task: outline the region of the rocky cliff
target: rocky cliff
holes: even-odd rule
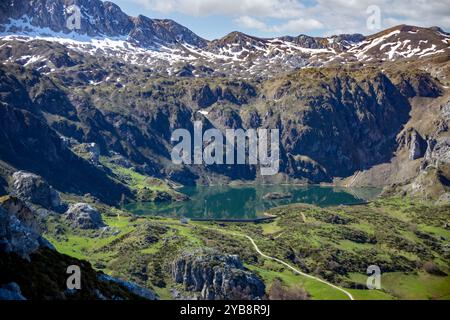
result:
[[[172,275],[175,282],[181,284],[188,293],[193,294],[195,298],[209,300],[252,300],[264,298],[265,292],[265,285],[259,277],[245,269],[237,256],[222,255],[216,252],[198,251],[184,254],[175,260],[172,265]]]
[[[112,180],[107,174],[91,164],[75,155],[70,149],[66,147],[61,138],[55,131],[50,128],[41,115],[37,115],[23,109],[18,109],[11,106],[0,105],[0,136],[2,140],[0,147],[0,156],[3,161],[16,168],[36,173],[42,177],[60,191],[72,192],[81,194],[90,193],[107,203],[118,203],[123,193],[131,198],[131,192],[124,186]],[[21,103],[21,97],[15,95],[14,104],[26,105]],[[52,201],[50,198],[44,201]],[[36,108],[34,112],[39,112]]]

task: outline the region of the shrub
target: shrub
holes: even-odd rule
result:
[[[441,276],[445,276],[446,274],[442,271],[439,268],[434,262],[429,261],[424,263],[423,268],[427,273],[434,275]]]
[[[270,300],[310,300],[310,295],[302,288],[286,288],[278,278],[272,284],[269,290],[268,296]]]

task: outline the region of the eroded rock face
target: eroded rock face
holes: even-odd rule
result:
[[[243,299],[250,300],[261,299],[265,293],[265,285],[259,277],[245,269],[237,256],[231,255],[222,255],[216,252],[203,250],[184,254],[174,261],[172,267],[172,275],[176,283],[183,284],[186,290],[195,293],[195,298],[206,300],[224,300]]]
[[[427,148],[427,144],[425,140],[422,138],[418,132],[414,130],[411,135],[410,148],[410,152],[409,159],[411,160],[415,160],[423,157],[425,154]]]
[[[76,203],[78,204],[71,205],[66,213],[65,219],[75,228],[84,229],[98,229],[106,226],[103,221],[101,215],[98,210],[94,208],[88,204],[84,203]]]
[[[30,254],[43,247],[53,248],[50,243],[41,236],[38,229],[38,225],[35,219],[33,212],[28,208],[24,202],[17,198],[8,196],[0,199],[0,251],[8,253],[15,253],[24,259],[29,260]]]
[[[19,171],[13,174],[13,194],[23,200],[43,207],[50,210],[61,211],[64,206],[57,191],[52,188],[43,178],[35,174],[23,171]]]
[[[450,138],[446,137],[442,137],[435,140],[431,140],[428,142],[428,146],[426,154],[426,161],[430,164],[436,165],[439,163],[443,163],[449,165],[450,163]]]

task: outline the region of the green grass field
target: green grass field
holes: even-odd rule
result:
[[[305,272],[328,281],[347,290],[358,300],[425,299],[448,299],[450,295],[450,277],[432,275],[425,272],[421,265],[426,262],[432,262],[442,272],[449,274],[449,255],[443,248],[449,244],[448,231],[443,226],[450,218],[449,207],[433,207],[428,204],[405,202],[397,199],[381,200],[369,205],[332,208],[320,208],[303,205],[295,205],[273,209],[270,213],[276,215],[277,219],[269,223],[258,224],[242,223],[219,224],[206,222],[192,222],[185,225],[174,219],[143,217],[136,219],[113,208],[103,219],[116,233],[101,236],[82,231],[67,231],[63,236],[54,234],[51,226],[46,236],[61,253],[90,261],[93,266],[110,274],[135,281],[152,289],[163,299],[171,299],[170,288],[175,286],[169,272],[171,262],[181,252],[208,247],[223,253],[238,254],[247,268],[262,278],[268,290],[275,279],[281,280],[284,286],[306,289],[311,299],[326,300],[344,300],[348,298],[344,293],[316,280],[296,274],[279,263],[260,257],[244,234],[251,236],[265,254],[276,257]],[[373,264],[379,265],[382,270],[382,290],[365,290],[366,267]],[[336,223],[334,218],[338,213],[340,222]],[[144,265],[146,272],[142,274]]]

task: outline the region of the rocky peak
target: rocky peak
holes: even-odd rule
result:
[[[327,39],[328,44],[333,48],[338,48],[342,50],[348,49],[352,46],[362,42],[367,38],[364,35],[360,34],[340,34],[342,35],[333,36]]]
[[[320,40],[322,39],[305,35],[300,35],[296,37],[288,36],[280,38],[282,40],[288,41],[300,46],[300,47],[312,49],[321,49],[326,47],[324,43]]]
[[[155,19],[154,21],[165,29],[169,31],[178,42],[189,44],[199,48],[203,48],[207,46],[208,42],[204,39],[200,37],[190,30],[174,21],[169,19]]]
[[[97,0],[7,0],[2,14],[0,20],[4,24],[11,23],[9,27],[14,26],[18,29],[22,27],[22,31],[35,31],[36,27],[42,32],[70,33],[71,31],[67,26],[67,19],[74,13],[70,9],[74,4],[80,8],[81,18],[81,28],[77,33],[92,36],[121,36],[131,29],[132,25],[129,17],[121,11],[118,6],[110,2],[104,2]]]
[[[68,38],[84,36],[96,38],[121,38],[144,48],[164,46],[172,46],[182,42],[199,47],[206,47],[206,40],[202,39],[186,28],[170,20],[154,20],[144,16],[132,17],[125,14],[118,6],[111,2],[103,2],[98,0],[8,0],[2,6],[0,13],[0,23],[3,24],[0,31],[7,33],[16,33],[50,35],[53,33],[66,34]],[[74,32],[67,27],[67,19],[74,14],[71,9],[74,4],[78,7],[81,15],[80,28]]]
[[[369,62],[373,64],[408,59],[434,58],[440,55],[445,56],[449,51],[450,35],[438,28],[423,28],[403,25],[366,37],[360,34],[344,34],[326,37],[314,37],[303,35],[270,39],[259,38],[235,31],[220,39],[209,42],[174,21],[166,19],[152,19],[144,16],[132,17],[125,14],[115,4],[98,0],[5,0],[0,5],[0,39],[12,42],[19,37],[27,37],[33,39],[39,37],[51,42],[57,42],[70,49],[89,55],[103,55],[116,58],[124,62],[146,66],[151,65],[154,73],[180,77],[243,76],[247,78],[261,78],[270,77],[307,66],[325,66],[358,62]],[[0,49],[0,56],[6,60],[17,61],[23,65],[36,66],[48,71],[63,65],[74,64],[66,56],[55,62],[55,58],[42,54],[42,50],[33,45],[32,52],[23,52],[25,45],[19,50],[14,50],[6,46]],[[79,31],[69,30],[66,24],[68,17],[72,15],[70,8],[75,4],[80,8],[81,24]],[[92,79],[96,84],[100,81]]]
[[[241,32],[235,31],[233,31],[224,37],[216,41],[219,43],[223,45],[230,44],[246,44],[247,42],[254,43],[263,43],[264,41],[265,40],[259,38],[248,35]]]
[[[425,28],[405,25],[401,25],[383,31],[368,37],[363,41],[352,47],[348,52],[353,53],[360,60],[364,60],[371,61],[375,59],[383,60],[394,60],[408,58],[422,58],[431,56],[440,53],[444,53],[448,50],[450,42],[450,34],[430,28]]]
[[[257,38],[240,32],[234,31],[222,38],[217,40],[212,41],[209,45],[209,49],[214,52],[222,54],[230,54],[238,52],[242,52],[243,50],[247,50],[255,52],[256,48],[262,49],[266,49],[268,44],[266,39]]]

